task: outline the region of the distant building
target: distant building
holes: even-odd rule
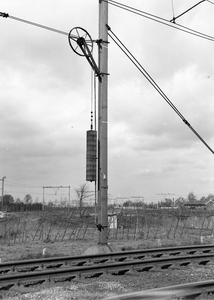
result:
[[[204,199],[197,201],[198,200],[194,200],[188,201],[188,202],[184,204],[184,206],[189,208],[192,209],[197,209],[201,208],[203,209],[210,210],[214,209],[214,199]]]

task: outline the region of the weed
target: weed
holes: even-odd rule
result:
[[[120,249],[123,251],[127,251],[134,250],[136,249],[132,246],[125,246]]]

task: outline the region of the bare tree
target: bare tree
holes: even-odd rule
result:
[[[29,194],[27,194],[24,198],[24,202],[27,204],[32,203],[32,196]]]
[[[91,195],[91,192],[89,190],[88,182],[81,184],[78,188],[74,188],[76,195],[78,199],[79,205],[79,214],[81,218],[82,215],[82,209],[84,200],[87,198]]]
[[[192,192],[190,192],[187,197],[188,201],[197,201],[197,199],[196,195]]]

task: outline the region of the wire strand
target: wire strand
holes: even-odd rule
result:
[[[96,124],[97,116],[97,86],[96,82],[97,78],[95,72],[94,73],[94,117],[95,115],[94,119],[94,123],[95,131],[97,130],[97,122]]]
[[[49,27],[38,23],[33,22],[23,19],[7,14],[7,18],[8,17],[14,20],[18,21],[34,26],[44,29],[57,33],[68,36],[68,33],[60,30]],[[78,38],[78,37],[74,35],[70,35],[73,36],[71,37]],[[2,14],[1,15],[2,17]]]
[[[129,12],[133,13],[151,20],[167,26],[192,35],[205,39],[212,41],[214,41],[214,37],[200,32],[181,25],[176,23],[171,22],[168,20],[154,15],[138,9],[136,9],[130,6],[124,5],[118,2],[111,0],[102,0],[116,7],[120,8]]]
[[[182,16],[197,6],[202,3],[206,1],[207,0],[203,0],[197,3],[193,6],[188,9],[187,10],[176,17],[173,17],[173,19],[169,21],[171,22],[175,22],[175,20]]]
[[[175,18],[174,7],[174,5],[173,0],[171,0],[172,8],[173,20]]]
[[[94,71],[91,67],[91,122],[90,127],[92,131],[93,129],[93,119],[94,115],[93,117],[94,109]],[[93,48],[92,50],[92,57],[93,55]]]
[[[182,114],[177,108],[170,100],[158,85],[145,69],[142,66],[139,62],[131,53],[127,48],[121,41],[113,32],[109,26],[107,25],[109,31],[108,32],[109,37],[114,41],[123,52],[131,61],[137,68],[141,73],[151,84],[162,97],[167,103],[175,112],[182,120],[191,130],[207,148],[214,154],[213,150],[199,134],[190,124],[185,118]]]
[[[124,53],[126,54],[125,52],[126,51],[131,56],[131,60],[139,70],[139,71],[143,71],[143,74],[146,78],[153,86],[162,96],[175,111],[180,117],[183,121],[187,122],[184,117],[169,99],[166,95],[156,83],[146,70],[143,67],[139,62],[132,54],[124,44],[117,38],[115,34],[111,31],[111,32],[114,36],[119,42],[122,46],[121,48],[120,45],[114,40]],[[124,48],[126,50],[124,51],[123,51],[122,47]],[[113,39],[111,36],[110,37]]]
[[[149,19],[162,24],[173,28],[184,32],[198,37],[212,41],[214,41],[214,37],[200,32],[181,25],[171,22],[170,21],[165,19],[146,12],[138,9],[136,9],[130,6],[124,5],[118,2],[111,0],[102,0],[114,6],[125,10]],[[12,16],[6,13],[1,13],[0,11],[0,16],[7,18],[8,17],[17,21],[23,22],[28,24],[57,33],[68,36],[68,33],[63,31],[46,26],[43,25],[38,23],[33,22],[23,19]],[[71,35],[69,36],[77,39],[79,37],[77,36],[69,34]],[[214,4],[212,1],[208,0],[202,0],[208,2]]]
[[[19,187],[24,188],[37,188],[35,189],[39,188],[42,188],[42,186],[38,185],[39,186],[35,185],[31,185],[23,183],[19,183],[7,180],[5,181],[6,185],[10,185]]]

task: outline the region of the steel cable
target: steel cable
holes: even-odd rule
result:
[[[151,20],[173,28],[198,37],[211,41],[214,41],[214,36],[211,36],[200,32],[189,28],[182,25],[171,22],[168,20],[157,16],[138,9],[136,9],[130,6],[124,5],[118,2],[111,0],[102,0],[104,1],[109,3],[109,4],[122,9],[138,15],[146,18]]]
[[[143,67],[139,62],[128,49],[117,36],[116,36],[108,25],[106,25],[108,29],[108,35],[129,59],[137,68],[141,73],[150,83],[155,89],[175,112],[182,120],[191,130],[207,148],[214,154],[213,150],[199,134],[190,124],[182,114],[172,102],[158,85],[155,81]]]

